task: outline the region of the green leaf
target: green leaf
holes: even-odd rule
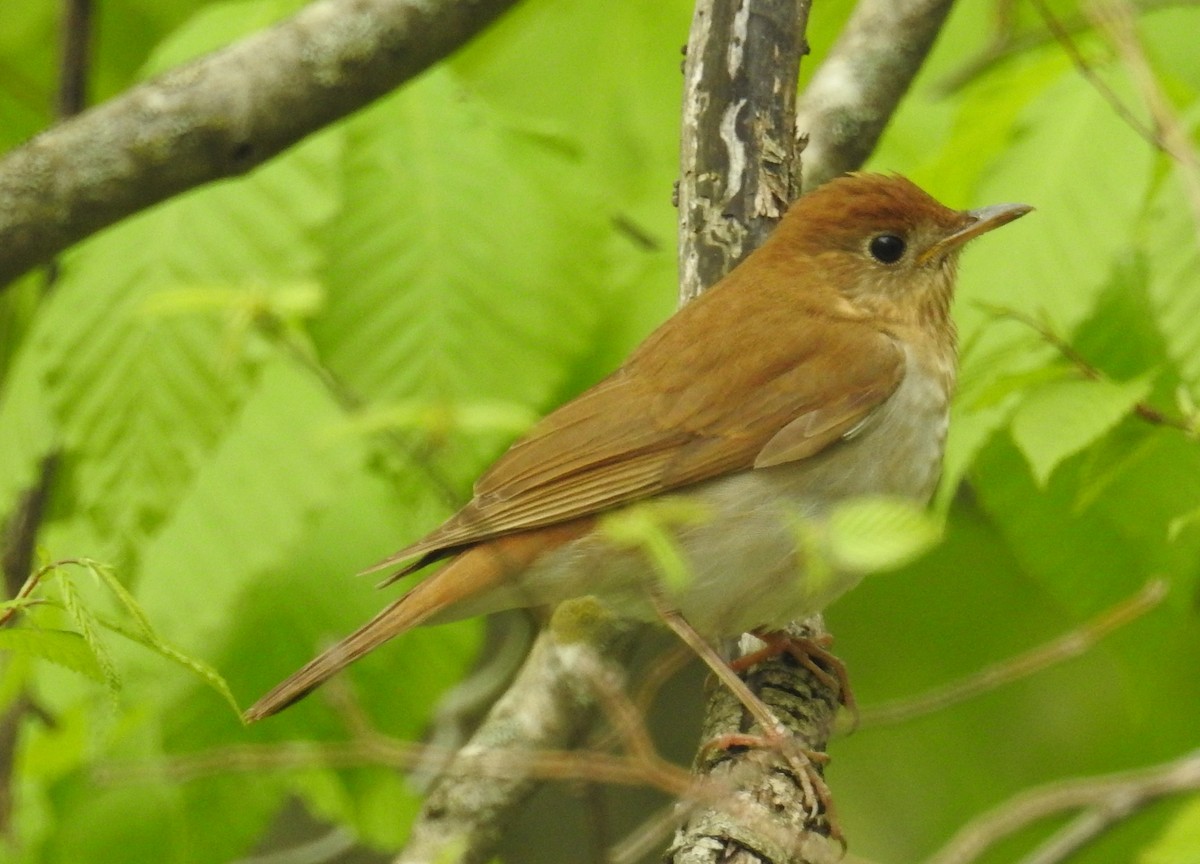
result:
[[[491,104],[512,115],[535,118],[588,144],[581,168],[591,175],[590,186],[615,201],[634,202],[639,212],[662,217],[654,226],[665,230],[661,240],[674,247],[674,218],[666,185],[678,170],[679,57],[663,47],[684,42],[694,5],[690,0],[659,0],[653,3],[596,3],[591,0],[526,0],[515,7],[454,57],[449,65]],[[581,99],[576,78],[561,71],[583,63],[591,98]]]
[[[944,514],[953,501],[961,484],[982,448],[1001,429],[1006,427],[1013,412],[1019,403],[1019,394],[1029,383],[1045,381],[1048,377],[1061,375],[1060,371],[1044,363],[1043,356],[1047,351],[1018,340],[987,346],[984,352],[976,352],[968,345],[963,354],[970,359],[961,370],[957,396],[952,404],[949,431],[944,452],[942,476],[935,501],[935,510]]]
[[[1141,852],[1137,859],[1138,864],[1194,864],[1200,844],[1200,796],[1192,795],[1176,813],[1157,839]]]
[[[57,63],[55,34],[59,23],[58,10],[42,2],[6,2],[3,9],[4,25],[0,30],[0,112],[0,152],[6,152],[29,138],[51,121],[55,90],[53,75]]]
[[[1171,521],[1168,527],[1168,537],[1173,543],[1184,532],[1200,524],[1200,507],[1182,514]]]
[[[236,716],[240,716],[240,708],[224,678],[209,665],[188,655],[169,644],[155,632],[148,617],[141,606],[108,567],[89,562],[89,569],[116,598],[135,624],[131,628],[118,621],[106,618],[98,618],[99,623],[114,631],[187,669],[225,699]]]
[[[1169,168],[1152,201],[1146,222],[1145,247],[1150,260],[1148,289],[1158,325],[1165,339],[1168,353],[1176,364],[1186,387],[1193,397],[1200,397],[1200,295],[1200,229],[1193,206],[1187,199],[1189,192],[1185,191],[1183,169],[1173,165]]]
[[[124,222],[87,242],[68,257],[55,292],[40,314],[29,342],[43,357],[43,384],[66,441],[77,505],[118,548],[103,553],[111,561],[136,548],[139,538],[154,534],[186,488],[195,470],[223,435],[250,388],[257,366],[236,336],[246,332],[240,307],[179,309],[178,297],[221,288],[253,299],[309,282],[318,256],[310,237],[313,227],[331,212],[327,188],[329,140],[311,142],[243,181],[201,189]]]
[[[0,650],[43,659],[83,675],[97,682],[107,681],[107,676],[91,647],[79,633],[56,629],[2,628],[0,632]]]
[[[200,9],[172,34],[157,45],[143,71],[144,76],[154,75],[225,46],[252,33],[266,28],[296,11],[304,5],[304,0],[233,0],[233,2],[217,2]]]
[[[985,178],[975,191],[979,204],[1018,200],[1039,208],[1025,218],[971,244],[964,256],[956,316],[967,340],[992,322],[973,300],[1044,315],[1061,331],[1068,331],[1094,307],[1094,299],[1131,245],[1130,228],[1137,220],[1153,178],[1154,153],[1093,86],[1070,67],[1024,111],[1003,154],[981,175]],[[1111,87],[1127,104],[1138,105],[1141,101],[1116,68],[1099,68],[1102,74],[1112,73]]]
[[[702,523],[712,517],[709,509],[695,500],[681,496],[664,496],[633,504],[601,518],[601,530],[616,546],[640,550],[669,588],[678,589],[686,586],[693,574],[673,528]]]
[[[1042,93],[1048,84],[1061,76],[1069,62],[1057,49],[1017,55],[1001,68],[986,71],[967,84],[955,101],[940,99],[953,114],[953,123],[943,145],[930,160],[929,131],[921,127],[928,121],[928,110],[900,112],[900,119],[908,118],[908,122],[898,130],[909,139],[915,166],[908,174],[917,184],[936,190],[941,201],[966,203],[973,197],[975,189],[989,165],[1002,158],[1012,142],[1022,114]],[[882,170],[890,169],[889,155],[897,146],[891,128],[873,162]],[[978,37],[982,22],[977,20],[972,27],[960,28],[960,36],[954,42]],[[962,51],[954,51],[954,64],[962,68],[965,62]],[[951,42],[948,30],[944,37]]]
[[[1011,429],[1014,440],[1026,459],[1038,483],[1044,486],[1057,466],[1092,443],[1112,429],[1150,390],[1154,379],[1151,374],[1123,382],[1104,380],[1063,380],[1043,386],[1033,391],[1018,408],[1012,420]]]
[[[110,694],[114,701],[122,685],[122,680],[111,654],[97,631],[97,622],[91,609],[87,607],[70,578],[61,578],[58,582],[63,600],[64,607],[91,655]]]
[[[589,351],[608,288],[598,240],[610,231],[601,209],[577,188],[572,173],[578,156],[564,142],[509,122],[472,97],[450,73],[439,69],[354,119],[347,129],[344,208],[331,227],[327,242],[336,250],[324,272],[330,307],[312,326],[315,345],[334,372],[371,400],[414,400],[443,404],[484,399],[519,404],[545,404],[564,382],[572,365]]]
[[[106,617],[97,617],[98,624],[140,645],[188,670],[223,698],[232,710],[235,716],[240,716],[241,710],[225,679],[210,665],[177,649],[165,641],[152,630],[140,626],[131,627],[117,620]],[[126,594],[127,599],[133,599]]]
[[[138,600],[157,628],[193,653],[226,628],[229,618],[239,614],[238,600],[250,579],[271,568],[287,565],[290,549],[302,538],[312,516],[340,492],[345,476],[363,459],[360,441],[343,437],[333,440],[327,430],[341,419],[340,412],[312,377],[280,360],[265,367],[257,390],[212,457],[202,464],[169,522],[145,549]]]
[[[41,462],[55,447],[59,437],[43,381],[46,364],[46,356],[34,347],[31,340],[26,340],[0,387],[0,514],[9,514],[17,496],[37,482]]]
[[[855,572],[876,572],[898,568],[915,559],[938,543],[942,533],[941,522],[919,505],[907,499],[884,497],[868,497],[850,500],[834,507],[829,517],[827,532],[828,554],[841,566]]]
[[[480,432],[499,431],[512,435],[517,435],[528,430],[540,417],[525,405],[491,400],[482,400],[466,402],[438,403],[422,400],[404,400],[360,412],[336,430],[335,434],[352,434],[357,436],[388,429],[417,430],[435,439],[455,431],[476,434]]]
[[[1168,364],[1170,360],[1164,338],[1157,325],[1155,309],[1148,290],[1150,262],[1145,253],[1139,252],[1119,259],[1108,283],[1099,297],[1091,315],[1076,329],[1071,339],[1072,347],[1108,377],[1120,380],[1125,380]]]

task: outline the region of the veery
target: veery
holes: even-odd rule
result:
[[[449,563],[265,695],[245,716],[258,721],[296,701],[354,660],[407,629],[515,607],[547,604],[594,594],[624,614],[651,620],[670,608],[709,639],[774,628],[821,610],[860,580],[862,573],[808,574],[797,537],[796,519],[821,520],[836,502],[862,495],[894,495],[927,502],[938,480],[957,363],[955,333],[950,311],[959,252],[966,241],[1026,214],[1031,208],[1016,203],[962,212],[946,208],[901,176],[858,174],[836,179],[797,200],[765,243],[709,291],[684,307],[649,336],[618,370],[535,425],[478,480],[471,502],[431,533],[371,569],[400,566],[398,577],[445,558]],[[616,542],[604,516],[670,495],[689,516],[675,520],[664,505],[662,525],[687,565],[687,579],[661,580],[642,549]]]

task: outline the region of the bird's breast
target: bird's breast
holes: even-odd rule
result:
[[[913,349],[906,347],[906,372],[895,392],[845,438],[807,459],[779,467],[776,482],[784,494],[804,500],[834,501],[864,495],[895,495],[925,502],[930,498],[938,482],[948,425],[948,413],[953,384],[953,363],[918,355]]]

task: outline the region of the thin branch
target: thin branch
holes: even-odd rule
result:
[[[1145,614],[1158,605],[1167,594],[1167,583],[1159,578],[1147,583],[1141,590],[1098,615],[1081,627],[1072,630],[1047,643],[983,669],[965,678],[931,690],[916,697],[901,699],[864,709],[861,714],[860,722],[863,727],[897,724],[947,708],[999,687],[1030,676],[1044,669],[1082,655],[1110,633]]]
[[[970,822],[953,837],[950,842],[929,859],[925,864],[969,864],[1004,839],[1038,821],[1070,811],[1082,810],[1081,818],[1073,821],[1025,860],[1022,864],[1056,864],[1115,824],[1162,797],[1200,789],[1200,751],[1195,751],[1175,760],[1139,770],[1056,782],[1023,792],[1002,805]]]
[[[992,39],[976,56],[968,60],[957,70],[948,75],[937,84],[937,92],[944,94],[952,94],[1002,62],[1058,40],[1057,36],[1047,28],[1038,27],[1017,32],[1013,17],[1004,10]],[[1163,9],[1196,6],[1200,0],[1138,0],[1130,5],[1143,13]],[[1087,30],[1093,25],[1081,14],[1058,19],[1063,31],[1072,34]],[[1001,0],[1004,7],[1014,5],[1014,0]]]
[[[57,114],[59,118],[67,118],[79,114],[87,105],[86,94],[91,52],[92,22],[92,0],[64,0],[64,14],[61,29],[61,60],[57,104]]]
[[[1048,29],[1059,43],[1079,72],[1110,105],[1118,116],[1136,133],[1157,149],[1163,149],[1163,143],[1157,131],[1143,123],[1106,82],[1100,76],[1092,65],[1079,50],[1067,29],[1043,0],[1031,0],[1043,19]]]
[[[44,458],[39,467],[36,481],[19,496],[12,511],[0,527],[0,570],[3,578],[5,598],[17,599],[30,598],[44,571],[31,574],[37,535],[42,524],[57,466],[57,458],[52,455]],[[37,707],[23,686],[0,715],[0,836],[11,836],[16,793],[14,773],[17,762],[16,754],[24,718]],[[19,607],[14,606],[0,614],[0,627],[5,626],[17,612]]]
[[[3,573],[5,596],[15,599],[29,598],[45,571],[30,575],[36,542],[48,504],[59,459],[58,451],[52,451],[41,460],[36,481],[21,494],[0,535],[0,569]],[[84,109],[89,75],[92,9],[92,0],[64,0],[60,36],[60,67],[56,111],[59,120],[75,116]],[[13,777],[25,716],[42,714],[23,682],[0,718],[0,835],[10,837],[12,833],[12,817],[16,800]],[[51,261],[46,269],[45,282],[47,289],[56,282],[58,273],[57,261]],[[20,607],[13,606],[0,616],[0,627],[7,625]]]
[[[183,191],[217,179],[243,174],[328,124],[363,107],[446,56],[514,4],[516,0],[316,0],[287,21],[157,77],[44,132],[0,160],[0,286],[98,230]]]
[[[858,169],[870,155],[899,102],[908,89],[933,44],[950,9],[953,0],[860,0],[841,35],[812,79],[797,107],[797,129],[810,138],[803,165],[803,187],[808,190],[842,173]]]
[[[1155,140],[1162,151],[1179,165],[1184,195],[1191,208],[1197,239],[1200,245],[1200,159],[1188,133],[1176,115],[1151,66],[1135,26],[1135,9],[1130,3],[1110,0],[1103,3],[1094,3],[1088,7],[1088,15],[1109,40],[1132,77],[1155,126]]]

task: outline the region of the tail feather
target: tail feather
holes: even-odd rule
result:
[[[348,665],[393,637],[416,625],[435,610],[420,608],[410,601],[413,596],[410,592],[387,606],[363,626],[306,664],[263,696],[243,714],[243,719],[250,724],[274,714],[303,698]]]
[[[272,689],[242,715],[247,723],[259,721],[278,712],[301,699],[348,665],[392,638],[422,623],[499,610],[507,605],[499,599],[512,593],[495,590],[526,567],[542,553],[579,536],[591,526],[593,520],[586,519],[501,538],[468,549],[439,571],[390,604],[360,628],[324,652]]]

